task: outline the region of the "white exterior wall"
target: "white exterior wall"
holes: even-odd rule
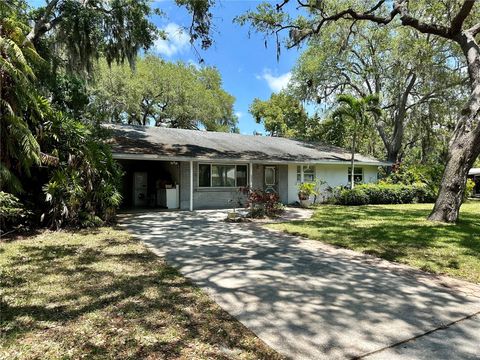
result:
[[[327,182],[322,187],[324,190],[327,186],[334,187],[342,185],[347,185],[348,181],[348,169],[351,165],[343,164],[315,164],[316,178]],[[288,164],[288,204],[298,201],[297,174],[297,164]],[[364,183],[369,183],[376,182],[377,180],[378,167],[370,165],[362,165],[356,164],[356,167],[360,167],[363,169],[364,179]],[[323,201],[326,194],[321,193],[318,201]]]

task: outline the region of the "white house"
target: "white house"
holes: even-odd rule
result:
[[[350,178],[350,154],[347,150],[337,147],[299,141],[284,138],[156,127],[121,125],[106,125],[112,132],[111,142],[114,157],[122,166],[125,172],[123,184],[124,207],[155,207],[187,209],[224,208],[234,206],[240,198],[239,188],[248,186],[278,193],[282,203],[290,204],[298,201],[298,183],[320,179],[326,182],[325,186],[348,185]],[[354,171],[356,182],[363,183],[377,182],[378,167],[390,164],[374,158],[356,154]]]

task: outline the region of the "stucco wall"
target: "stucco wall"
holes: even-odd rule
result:
[[[198,162],[193,162],[194,176],[194,209],[227,208],[238,207],[239,201],[244,203],[245,197],[239,193],[237,188],[198,188]],[[190,198],[190,166],[189,162],[182,162],[180,167],[181,171],[180,182],[181,187],[180,194],[180,203],[181,209],[188,210],[190,205],[189,196]],[[262,186],[263,178],[262,169],[261,165],[255,164],[253,167],[253,175],[252,180],[254,189]]]
[[[253,168],[252,187],[255,189],[259,189],[263,188],[263,165],[257,164],[253,164]]]
[[[198,163],[194,161],[194,209],[223,208],[230,208],[237,204],[238,200],[242,200],[236,188],[198,188]],[[296,174],[297,166],[296,164],[278,166],[278,187],[281,202],[288,204],[298,201]],[[322,188],[329,186],[333,187],[347,184],[348,169],[349,165],[325,165],[315,165],[316,175],[317,179],[321,179],[327,182]],[[180,162],[180,205],[181,209],[188,210],[190,204],[189,200],[190,192],[190,173],[189,162]],[[259,164],[254,164],[252,180],[253,184],[253,188],[263,188],[263,166]],[[364,176],[364,183],[377,182],[377,166],[363,166]],[[322,193],[319,200],[323,200],[327,193]]]
[[[321,179],[327,183],[321,187],[324,189],[328,186],[333,187],[348,184],[348,171],[349,165],[338,164],[315,164],[316,179]],[[298,201],[297,174],[297,164],[290,164],[288,167],[288,203],[293,203]],[[371,183],[377,181],[377,166],[366,165],[356,166],[363,168],[364,178],[364,183]],[[328,196],[328,192],[322,191],[318,200],[323,201]]]

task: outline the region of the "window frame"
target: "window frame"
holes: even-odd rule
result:
[[[314,164],[301,164],[296,166],[296,178],[297,184],[301,184],[301,183],[305,182],[305,177],[304,168],[311,168],[313,171],[313,180],[307,182],[314,182],[317,180],[316,167]],[[299,181],[298,176],[300,173],[300,179]],[[300,172],[299,174],[299,170],[300,168]]]
[[[265,166],[264,171],[264,185],[267,186],[275,186],[277,183],[277,174],[276,167],[274,166]],[[266,180],[267,180],[266,175],[266,170],[269,169],[273,171],[273,183],[267,183]]]
[[[360,184],[364,183],[365,178],[364,174],[364,170],[363,167],[359,167],[355,166],[354,169],[354,178],[359,175],[361,175],[361,181],[355,181],[355,184]],[[348,166],[347,171],[347,176],[348,182],[346,183],[350,184],[351,182],[351,172],[352,168]],[[362,173],[360,174],[356,174],[357,170],[358,170]]]
[[[246,186],[248,186],[250,170],[248,164],[243,164],[221,163],[205,163],[201,162],[203,163],[198,163],[197,168],[197,188],[202,189],[231,189],[240,188]],[[212,175],[212,166],[233,166],[235,171],[235,176],[234,174],[235,182],[235,186],[213,186],[212,183],[213,178]],[[209,166],[210,172],[210,177],[209,175],[210,182],[210,186],[200,186],[200,166],[203,165]],[[237,166],[242,166],[246,167],[246,185],[237,185]]]

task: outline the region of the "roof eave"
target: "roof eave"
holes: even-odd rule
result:
[[[166,156],[154,154],[138,154],[113,152],[113,158],[119,160],[139,160],[162,161],[185,161],[208,162],[219,162],[226,163],[230,162],[241,163],[268,164],[349,164],[351,160],[329,160],[321,159],[317,160],[313,159],[312,160],[294,159],[290,160],[274,159],[261,160],[257,159],[235,158],[222,158],[200,157],[174,156]],[[355,164],[378,166],[391,166],[393,163],[378,161],[360,161],[356,160]]]

